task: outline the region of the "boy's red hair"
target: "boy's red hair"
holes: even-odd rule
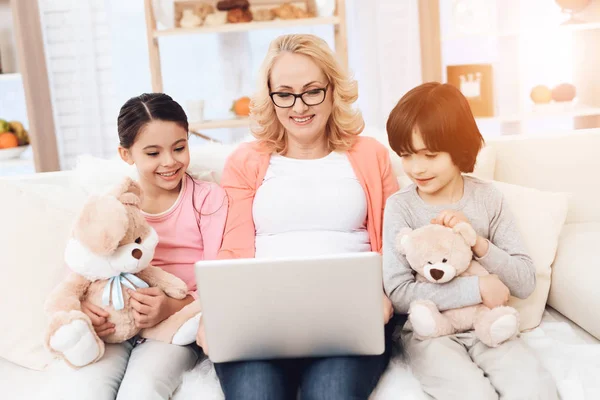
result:
[[[453,162],[464,173],[473,172],[478,153],[484,144],[484,140],[478,128],[467,101],[461,92],[453,86],[436,82],[429,82],[416,87],[405,94],[390,113],[387,123],[387,130],[390,146],[397,154],[414,153],[413,140],[413,132],[418,129],[428,150],[435,152],[446,152],[450,154]]]

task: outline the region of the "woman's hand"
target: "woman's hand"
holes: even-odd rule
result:
[[[489,274],[491,275],[479,276],[479,282],[480,294],[484,305],[490,309],[504,305],[508,302],[510,294],[508,287],[495,275]]]
[[[115,324],[108,322],[109,313],[103,309],[87,301],[81,302],[81,311],[85,313],[90,319],[97,335],[101,338],[109,335],[115,332]]]
[[[383,293],[383,306],[384,324],[387,324],[392,317],[394,313],[394,311],[392,303],[385,293]]]
[[[436,224],[443,225],[447,227],[452,228],[459,223],[462,222],[470,224],[470,222],[466,216],[462,212],[453,210],[444,210],[435,218],[430,223]],[[489,249],[489,241],[478,235],[477,234],[476,242],[474,246],[472,246],[473,253],[478,257],[482,257],[486,255]]]
[[[174,313],[174,308],[171,302],[173,299],[169,297],[158,287],[151,287],[149,288],[141,288],[134,290],[128,289],[128,292],[131,297],[130,302],[133,309],[134,320],[137,328],[149,328],[156,325]]]
[[[197,333],[196,342],[199,347],[201,347],[205,355],[208,355],[208,346],[206,340],[205,328],[203,318],[203,316],[201,316]]]

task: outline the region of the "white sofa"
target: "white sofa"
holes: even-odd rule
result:
[[[565,192],[569,194],[569,207],[553,265],[553,277],[548,303],[542,324],[532,332],[523,334],[556,377],[563,399],[600,398],[600,385],[595,378],[584,373],[597,375],[600,370],[600,319],[598,315],[600,311],[600,260],[596,257],[595,248],[600,242],[600,158],[597,153],[600,148],[600,130],[587,130],[533,137],[506,137],[488,141],[487,147],[494,150],[495,160],[490,171],[496,181],[509,183],[551,192]],[[57,362],[52,363],[45,371],[34,371],[0,358],[0,398],[13,399],[61,398],[52,388],[73,383],[65,366]],[[60,172],[8,178],[12,184],[30,188],[34,192],[53,190],[65,193],[74,192],[69,198],[75,204],[82,201],[79,176],[73,172]],[[403,394],[404,398],[425,398],[407,367],[400,362],[392,364],[373,395],[374,399],[394,399]],[[221,398],[210,371],[210,363],[206,362],[186,375],[183,384],[173,398],[179,399],[196,398]],[[217,151],[214,144],[193,149],[193,161],[202,167],[213,170],[215,178],[219,178],[226,154],[223,150]],[[16,227],[0,223],[0,231],[12,232]],[[0,268],[9,268],[0,249]],[[94,398],[93,393],[83,392],[77,398]],[[2,292],[2,304],[12,301]],[[5,333],[3,328],[0,332],[0,349]],[[0,204],[4,195],[0,184]],[[45,232],[50,238],[56,232]],[[598,355],[591,359],[585,358],[592,354]],[[24,224],[28,216],[22,215]],[[569,369],[564,366],[570,360]]]

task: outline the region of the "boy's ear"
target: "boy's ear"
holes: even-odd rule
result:
[[[121,146],[119,146],[118,149],[119,154],[122,160],[126,162],[130,165],[133,165],[134,163],[132,156],[131,158],[131,154],[130,150]]]

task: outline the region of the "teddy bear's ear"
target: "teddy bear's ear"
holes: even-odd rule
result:
[[[399,252],[404,255],[408,254],[407,253],[407,250],[410,242],[410,238],[409,234],[413,231],[411,228],[406,227],[401,229],[398,233],[396,237],[396,247]]]
[[[140,208],[142,197],[142,192],[141,188],[137,182],[133,181],[130,177],[126,177],[123,181],[112,193],[121,203],[128,205],[132,205]]]
[[[110,195],[91,197],[86,203],[75,223],[72,236],[93,252],[99,255],[108,255],[114,252],[127,231],[129,221],[126,208],[118,199]]]
[[[460,222],[454,226],[453,231],[461,235],[464,239],[467,244],[471,247],[475,245],[477,237],[477,235],[473,227],[468,223],[464,222]]]

